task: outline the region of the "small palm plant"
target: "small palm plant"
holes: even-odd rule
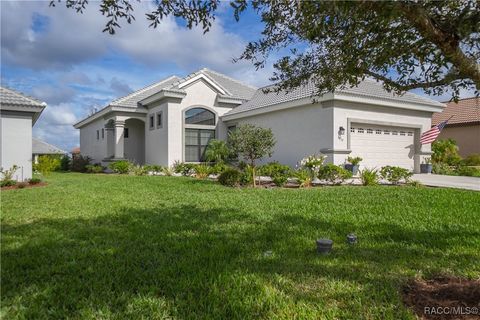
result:
[[[205,160],[208,162],[220,163],[224,163],[229,159],[231,155],[231,151],[228,147],[226,143],[226,142],[219,140],[215,139],[211,139],[205,151]]]
[[[360,172],[360,178],[363,186],[371,186],[378,185],[379,179],[379,177],[378,170],[373,168],[374,169],[368,169],[366,168],[361,171]]]

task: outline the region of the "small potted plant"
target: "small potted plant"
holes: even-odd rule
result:
[[[420,166],[420,169],[421,173],[425,173],[430,174],[432,172],[432,168],[431,159],[429,158],[424,158],[423,162]]]
[[[350,155],[347,159],[348,164],[345,164],[345,169],[349,170],[354,175],[358,174],[359,164],[363,159],[360,157],[350,157]]]

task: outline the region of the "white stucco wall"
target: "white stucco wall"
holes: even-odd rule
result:
[[[0,150],[0,166],[5,169],[10,169],[13,165],[17,165],[19,168],[15,173],[13,177],[18,181],[23,181],[32,178],[32,115],[28,113],[3,113],[2,111],[0,122],[0,139],[1,143]]]
[[[216,137],[218,138],[225,135],[225,126],[219,117],[232,109],[231,108],[221,107],[216,103],[217,92],[207,84],[201,80],[199,80],[184,88],[183,88],[187,93],[186,97],[179,103],[168,103],[168,157],[168,165],[172,165],[177,160],[184,161],[184,129],[183,125],[184,121],[184,111],[193,107],[203,107],[213,111],[216,115],[217,122],[216,131]]]
[[[276,141],[274,152],[271,158],[262,159],[261,163],[275,161],[295,167],[299,161],[304,157],[315,153],[319,153],[321,149],[328,148],[332,148],[333,140],[333,131],[332,127],[333,113],[333,108],[329,107],[327,102],[324,106],[318,103],[271,112],[227,122],[227,126],[249,123],[265,128],[271,128],[275,137]]]
[[[168,102],[162,102],[162,103],[149,108],[149,112],[146,116],[145,129],[145,163],[150,164],[167,165],[168,163],[168,115]],[[162,112],[162,127],[157,129],[157,122],[156,115],[158,112]],[[154,116],[155,124],[154,128],[150,130],[149,123],[151,114]]]
[[[80,146],[81,154],[89,157],[92,159],[92,163],[101,163],[103,159],[107,156],[107,134],[106,130],[103,140],[101,133],[102,128],[104,128],[105,120],[102,118],[96,120],[81,128],[80,129]],[[97,130],[99,130],[99,138],[97,141]]]

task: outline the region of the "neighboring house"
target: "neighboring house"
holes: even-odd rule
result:
[[[32,128],[35,123],[46,106],[46,103],[7,88],[0,87],[0,113],[1,117],[0,124],[0,166],[4,169],[10,169],[13,165],[17,165],[18,169],[14,175],[15,180],[22,181],[31,178],[32,174]]]
[[[80,156],[81,150],[80,152],[80,147],[76,147],[74,148],[70,151],[72,158],[72,159],[78,156],[79,154]]]
[[[320,152],[327,155],[327,161],[343,165],[347,156],[361,156],[365,167],[379,167],[385,165],[397,165],[418,171],[423,157],[430,155],[430,145],[419,145],[419,135],[431,127],[431,117],[434,112],[442,112],[444,104],[410,93],[399,96],[384,90],[382,84],[369,80],[362,81],[357,87],[343,89],[318,97],[311,97],[317,90],[312,83],[290,91],[277,93],[255,88],[208,69],[203,69],[184,78],[173,76],[112,102],[106,107],[76,124],[75,128],[80,129],[80,142],[82,153],[92,158],[97,162],[105,162],[125,158],[140,163],[171,165],[176,161],[198,162],[203,160],[203,153],[210,139],[226,139],[228,131],[243,123],[250,123],[272,129],[277,141],[273,156],[265,161],[275,160],[293,167],[304,156]]]
[[[441,132],[438,139],[446,139],[450,138],[456,141],[459,148],[459,152],[462,158],[474,153],[480,153],[480,99],[477,97],[473,97],[459,100],[458,103],[454,102],[450,102],[446,103],[446,107],[443,112],[434,114],[432,118],[432,125],[436,125],[445,120],[451,118],[448,123]]]
[[[45,142],[35,138],[33,138],[32,141],[32,155],[33,161],[34,163],[38,163],[38,157],[42,155],[65,155],[67,152],[58,148],[57,147]]]

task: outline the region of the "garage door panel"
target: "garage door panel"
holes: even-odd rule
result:
[[[374,167],[379,168],[386,165],[399,166],[409,169],[413,169],[414,165],[414,134],[413,129],[408,128],[384,126],[379,126],[364,124],[360,124],[352,123],[350,133],[350,147],[352,151],[352,156],[359,156],[363,158],[361,165],[363,167],[372,168]]]

